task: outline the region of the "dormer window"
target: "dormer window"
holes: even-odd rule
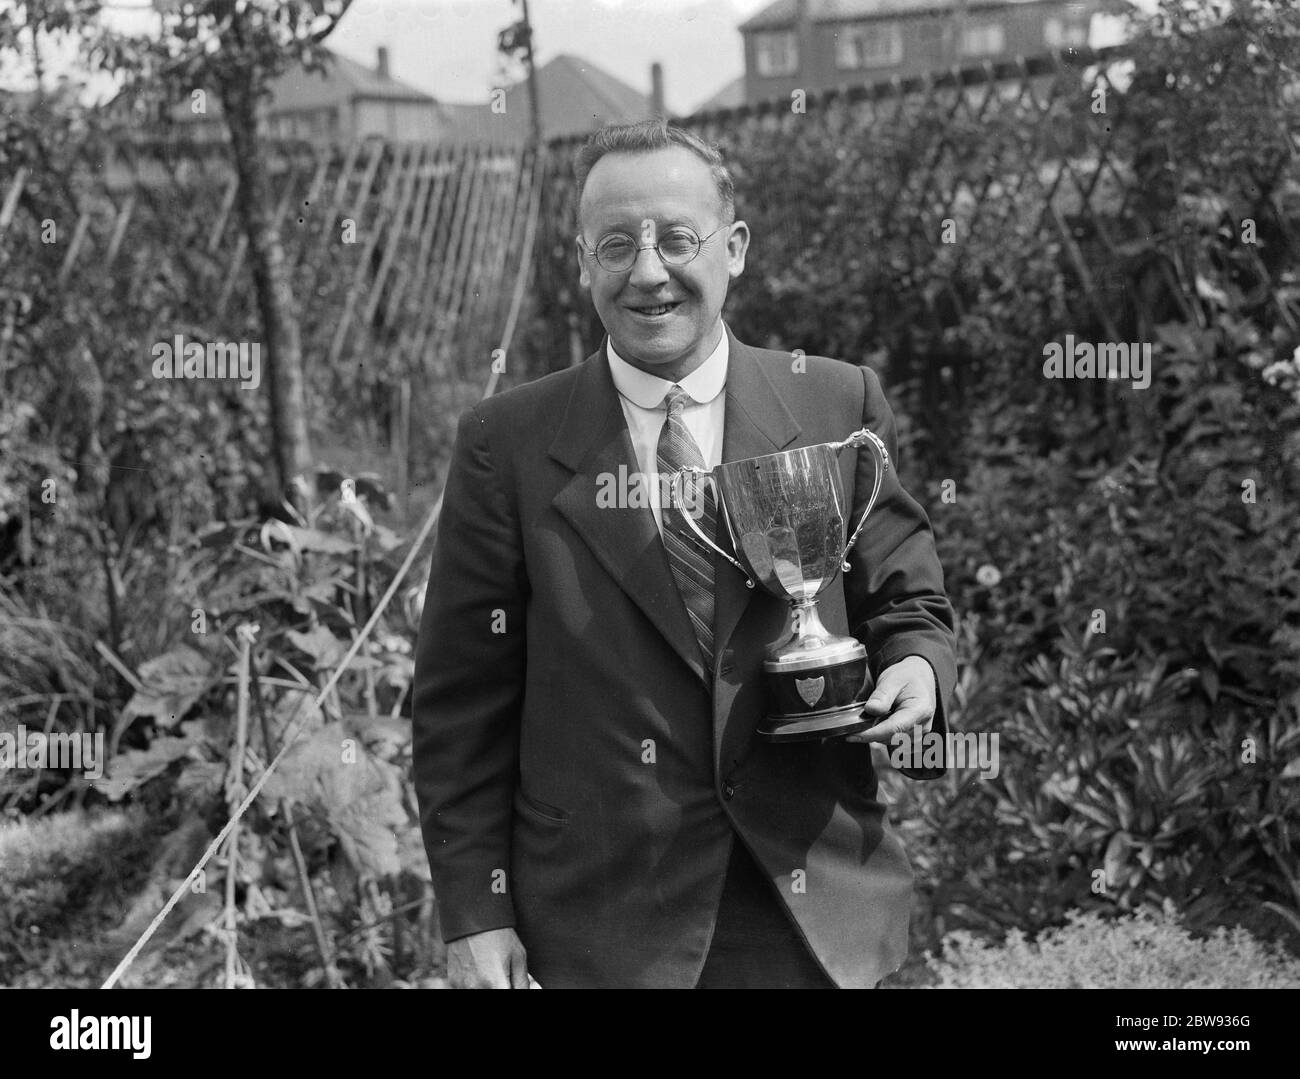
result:
[[[798,46],[796,33],[790,31],[761,33],[754,35],[755,67],[758,75],[765,77],[793,76],[798,70]]]
[[[987,22],[964,26],[962,30],[960,44],[960,51],[963,56],[982,57],[998,55],[1005,51],[1005,35],[1002,25],[996,22]]]

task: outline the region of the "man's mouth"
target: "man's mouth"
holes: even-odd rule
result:
[[[629,306],[629,310],[646,317],[658,317],[666,315],[677,309],[683,301],[675,301],[655,305]]]

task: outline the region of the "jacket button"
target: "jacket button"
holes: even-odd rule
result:
[[[723,783],[722,791],[724,798],[729,800],[735,795],[735,787],[729,782]]]

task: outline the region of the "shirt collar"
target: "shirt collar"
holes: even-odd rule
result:
[[[606,338],[606,348],[612,379],[618,392],[642,409],[661,409],[669,388],[675,383],[632,366],[617,353],[610,338]],[[677,383],[698,403],[706,403],[713,400],[725,387],[729,356],[729,336],[724,325],[719,344],[701,365]]]

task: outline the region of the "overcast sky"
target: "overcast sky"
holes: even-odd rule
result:
[[[650,64],[657,59],[664,67],[667,104],[672,111],[688,112],[744,71],[739,24],[769,0],[529,0],[539,64],[561,53],[575,53],[645,93],[650,91]],[[332,48],[354,59],[373,64],[376,46],[389,46],[391,73],[445,101],[485,101],[491,88],[502,84],[503,70],[496,48],[496,32],[520,18],[520,7],[511,0],[356,0],[330,42]]]

